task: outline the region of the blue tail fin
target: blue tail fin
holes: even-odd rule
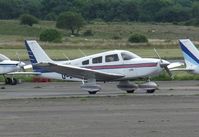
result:
[[[33,70],[37,72],[40,72],[45,70],[41,70],[41,69],[34,66],[34,64],[43,62],[47,63],[45,62],[53,62],[53,60],[51,60],[45,52],[40,46],[37,42],[38,41],[32,40],[27,40],[26,39],[25,44],[29,57],[30,61],[33,67]]]
[[[192,68],[194,66],[198,66],[199,64],[199,51],[192,42],[188,39],[181,39],[180,41],[179,39],[179,44],[181,48],[184,58],[186,65],[187,68]]]

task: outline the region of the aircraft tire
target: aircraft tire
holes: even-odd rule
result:
[[[128,90],[125,92],[130,93],[134,93],[134,90]]]
[[[18,79],[14,78],[12,79],[11,80],[11,85],[16,85],[17,84],[17,80]]]
[[[5,84],[7,85],[11,85],[12,81],[12,79],[8,77],[5,79]]]
[[[155,89],[151,89],[146,91],[148,92],[146,93],[154,93],[155,91]]]
[[[91,95],[94,95],[98,92],[96,91],[89,91],[87,92]]]

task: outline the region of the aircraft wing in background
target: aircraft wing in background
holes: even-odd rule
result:
[[[180,62],[174,62],[172,63],[171,63],[167,66],[171,71],[175,68],[180,67],[186,65],[184,63]]]
[[[5,74],[7,75],[41,75],[43,73],[37,72],[11,72],[9,73]]]

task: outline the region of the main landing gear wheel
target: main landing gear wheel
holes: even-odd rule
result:
[[[6,78],[5,83],[5,84],[12,85],[16,85],[17,83],[17,79],[15,78]]]
[[[5,78],[5,83],[6,85],[10,85],[12,83],[12,79],[10,78]]]
[[[155,91],[155,89],[150,89],[152,90],[147,90],[147,93],[154,93]]]
[[[130,93],[134,93],[134,90],[128,90],[125,92]]]
[[[88,91],[89,94],[93,95],[97,93],[97,91]]]
[[[13,78],[12,81],[13,82],[10,84],[15,85],[17,84],[17,79]]]

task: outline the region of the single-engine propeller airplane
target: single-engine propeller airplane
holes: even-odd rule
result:
[[[81,88],[89,92],[89,94],[94,94],[101,90],[101,86],[96,83],[96,81],[104,81],[102,82],[111,81],[119,81],[119,84],[117,86],[119,89],[124,90],[128,93],[133,93],[137,88],[141,88],[145,89],[147,93],[153,93],[157,89],[157,85],[155,82],[149,81],[143,84],[138,85],[133,83],[132,84],[128,81],[140,78],[148,78],[152,76],[157,75],[164,69],[171,75],[170,70],[168,69],[182,65],[178,63],[170,63],[166,60],[150,58],[142,58],[135,54],[131,52],[124,50],[113,50],[92,55],[87,56],[72,60],[62,61],[53,61],[45,52],[35,40],[26,40],[25,43],[28,53],[30,61],[33,67],[33,71],[39,73],[41,77],[51,78],[56,79],[62,79],[78,81],[82,81]]]
[[[17,79],[12,76],[14,75],[21,74],[23,74],[19,72],[23,71],[31,67],[30,65],[25,65],[25,63],[24,62],[11,60],[9,58],[2,54],[0,54],[0,75],[4,75],[3,76],[5,80],[5,84],[14,85],[18,84],[17,83]]]

